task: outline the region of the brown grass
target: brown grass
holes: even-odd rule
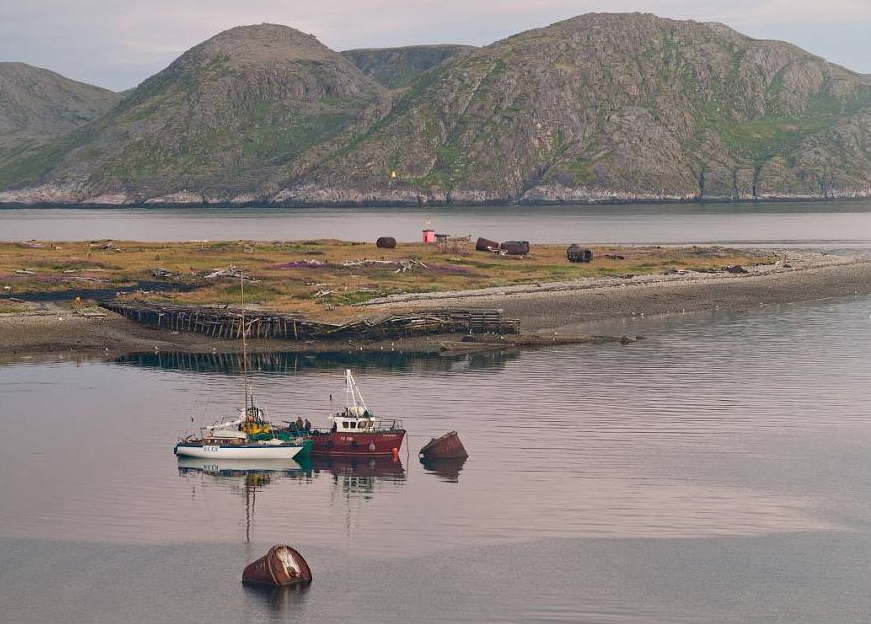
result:
[[[42,247],[30,247],[15,243],[0,243],[0,288],[9,285],[11,294],[79,287],[113,290],[121,284],[158,280],[151,273],[157,266],[174,274],[166,280],[186,283],[194,288],[190,292],[135,295],[140,299],[195,304],[236,304],[239,300],[239,281],[233,278],[203,279],[208,272],[234,265],[257,282],[246,284],[246,303],[283,311],[293,311],[319,318],[336,319],[358,314],[350,304],[390,294],[455,290],[567,280],[586,277],[619,276],[663,273],[671,269],[716,269],[733,264],[750,265],[774,262],[777,258],[748,251],[706,247],[596,247],[592,264],[568,263],[563,245],[535,245],[528,257],[495,256],[487,252],[445,253],[438,246],[419,243],[400,244],[393,250],[378,249],[372,244],[324,240],[316,241],[264,242],[235,241],[202,243],[115,242],[109,245],[84,242],[44,243]],[[396,272],[398,265],[342,266],[347,261],[364,260],[419,261],[427,266],[404,272]],[[32,269],[33,275],[15,274],[18,269]],[[619,254],[624,259],[608,258]]]

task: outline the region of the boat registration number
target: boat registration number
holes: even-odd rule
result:
[[[204,446],[204,452],[218,452],[220,447],[218,446]]]

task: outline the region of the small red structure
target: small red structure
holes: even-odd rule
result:
[[[424,229],[422,233],[423,237],[423,243],[435,243],[436,239],[435,230],[429,229]]]
[[[311,571],[306,561],[299,552],[287,545],[274,545],[267,554],[245,567],[242,576],[243,583],[254,585],[281,586],[309,583],[312,579]]]

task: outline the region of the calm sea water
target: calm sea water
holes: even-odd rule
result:
[[[342,209],[332,208],[255,208],[233,209],[199,208],[176,209],[158,208],[88,209],[0,209],[0,240],[78,240],[103,238],[171,241],[245,239],[257,240],[335,238],[371,241],[380,236],[393,236],[402,241],[419,241],[422,229],[429,227],[448,234],[506,240],[519,239],[542,243],[713,243],[788,246],[814,246],[835,249],[871,248],[871,201],[854,202],[834,201],[822,203],[632,205],[628,206],[518,206]]]
[[[203,622],[764,622],[851,623],[871,620],[871,487],[871,367],[871,299],[859,298],[691,316],[683,314],[625,322],[648,340],[632,345],[577,346],[450,358],[421,358],[388,353],[376,358],[266,354],[255,361],[254,392],[276,419],[302,414],[323,425],[331,394],[340,397],[342,369],[353,367],[370,408],[403,418],[411,436],[398,461],[306,462],[253,472],[240,465],[178,465],[171,445],[185,427],[232,413],[242,391],[234,357],[148,353],[108,361],[62,360],[0,367],[0,475],[0,622]],[[305,592],[256,592],[239,585],[240,569],[276,542],[291,542],[310,560],[316,580]],[[431,436],[458,429],[471,457],[462,465],[422,466],[415,453]]]

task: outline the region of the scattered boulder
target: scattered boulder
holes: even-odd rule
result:
[[[732,274],[745,274],[749,272],[746,269],[740,265],[732,265],[724,267],[725,271]]]
[[[376,247],[386,249],[396,249],[396,239],[393,237],[379,237],[376,242]]]

